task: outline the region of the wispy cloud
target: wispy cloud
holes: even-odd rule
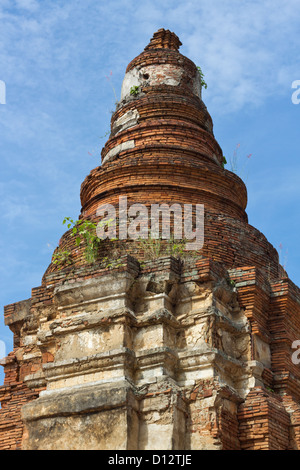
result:
[[[297,76],[300,45],[300,40],[298,32],[300,17],[300,3],[295,1],[285,2],[276,0],[259,2],[255,1],[237,1],[225,2],[217,0],[213,2],[203,2],[199,3],[189,21],[190,31],[185,33],[184,44],[188,55],[196,61],[201,63],[211,90],[207,95],[211,105],[215,108],[221,106],[218,110],[224,113],[238,110],[245,106],[258,106],[272,96],[280,94],[289,93],[289,89],[283,87],[283,77],[288,74],[290,78]],[[185,8],[187,13],[194,2],[187,2]]]
[[[36,11],[39,7],[39,5],[37,1],[35,0],[15,0],[16,4],[16,5],[18,8],[27,10],[33,12],[31,11]]]

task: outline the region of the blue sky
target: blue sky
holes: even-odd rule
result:
[[[247,183],[249,223],[259,229],[277,249],[292,281],[300,285],[299,214],[300,172],[299,143],[300,105],[292,104],[292,82],[300,79],[300,0],[262,0],[258,1],[224,0],[144,1],[122,0],[110,1],[94,0],[76,1],[0,0],[0,79],[6,84],[6,104],[0,104],[0,156],[1,160],[0,189],[1,228],[0,237],[0,303],[2,311],[4,305],[31,297],[31,288],[39,285],[63,230],[62,221],[65,216],[78,217],[80,210],[79,192],[81,183],[89,171],[100,164],[100,151],[107,138],[111,114],[115,106],[114,89],[118,97],[127,64],[143,50],[156,30],[163,27],[176,33],[183,44],[180,51],[202,67],[208,87],[203,93],[203,99],[214,121],[214,133],[230,166],[230,160],[236,151],[238,165],[237,172]],[[4,326],[3,312],[0,321],[0,352],[4,342],[8,353],[12,348],[12,333]],[[0,384],[4,380],[1,367]]]

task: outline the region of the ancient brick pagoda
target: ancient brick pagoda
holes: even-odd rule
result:
[[[102,151],[102,165],[92,171],[81,187],[82,219],[97,221],[96,211],[100,204],[109,203],[118,208],[119,196],[127,196],[128,203],[159,204],[203,204],[205,212],[204,247],[194,256],[182,260],[167,256],[148,261],[142,247],[126,241],[127,252],[114,264],[104,267],[100,257],[95,263],[87,263],[82,245],[77,247],[69,230],[62,236],[59,250],[70,250],[70,263],[61,266],[52,262],[44,275],[41,286],[33,289],[31,298],[5,307],[5,322],[14,333],[14,350],[4,359],[5,381],[0,390],[0,449],[87,449],[120,450],[259,449],[300,449],[300,367],[292,362],[292,342],[300,338],[300,293],[279,264],[277,252],[260,232],[248,224],[246,212],[247,195],[245,185],[238,176],[224,169],[222,150],[214,138],[212,120],[201,98],[201,79],[195,64],[179,52],[180,41],[174,33],[161,29],[156,32],[145,50],[128,65],[122,87],[121,98],[111,122],[111,135]]]

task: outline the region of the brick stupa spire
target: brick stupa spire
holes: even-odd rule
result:
[[[183,259],[157,252],[149,259],[145,244],[128,240],[102,243],[93,262],[86,260],[84,243],[76,244],[71,228],[64,234],[39,287],[33,289],[31,299],[5,307],[5,321],[14,333],[14,349],[3,362],[6,376],[4,386],[0,387],[0,449],[108,449],[112,450],[257,449],[298,449],[300,445],[300,371],[293,357],[292,343],[300,337],[300,293],[279,264],[277,252],[261,233],[249,224],[246,212],[247,194],[245,185],[238,176],[224,168],[222,151],[214,136],[212,120],[202,99],[201,76],[195,64],[179,52],[180,40],[172,31],[159,29],[143,52],[131,61],[126,70],[121,92],[121,99],[111,120],[111,134],[102,151],[102,165],[94,169],[81,185],[81,221],[98,222],[97,210],[101,204],[110,204],[118,213],[120,197],[126,197],[128,206],[137,202],[150,209],[152,204],[204,205],[204,247]]]
[[[205,204],[205,243],[200,255],[219,262],[230,268],[237,266],[254,265],[262,269],[273,278],[277,278],[282,270],[278,261],[278,253],[260,232],[247,223],[246,205],[247,193],[244,183],[237,175],[223,168],[223,153],[213,134],[213,122],[201,97],[201,79],[196,65],[178,51],[181,43],[176,35],[168,30],[159,29],[143,52],[129,63],[122,86],[121,99],[111,120],[111,134],[102,151],[102,166],[93,170],[81,186],[82,218],[97,220],[96,211],[100,204],[114,204],[117,208],[120,196],[128,197],[128,204],[143,203],[150,208],[151,204]],[[84,257],[68,231],[61,241],[60,250],[70,250],[73,264],[84,263]],[[46,274],[58,268],[52,264]],[[126,252],[132,252],[129,245]],[[136,246],[132,249],[136,255]]]

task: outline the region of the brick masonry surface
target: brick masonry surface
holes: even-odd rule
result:
[[[162,241],[158,250],[137,241],[105,241],[100,245],[95,263],[86,262],[84,244],[76,245],[71,228],[63,235],[55,252],[70,251],[67,264],[51,262],[44,275],[40,286],[32,289],[32,298],[4,307],[4,320],[14,334],[14,348],[2,362],[5,374],[4,385],[0,387],[0,449],[163,449],[284,450],[300,448],[300,367],[292,362],[292,342],[300,338],[300,293],[279,263],[277,251],[258,230],[247,223],[247,189],[239,177],[223,168],[223,153],[214,136],[212,120],[201,97],[201,81],[196,65],[179,52],[180,40],[173,32],[161,29],[156,32],[145,50],[128,65],[122,87],[121,99],[111,120],[111,134],[102,151],[102,165],[92,170],[81,185],[81,220],[99,221],[96,212],[100,204],[111,203],[118,212],[119,196],[126,196],[128,205],[141,202],[150,210],[151,204],[204,204],[204,244],[200,251],[173,256]]]

